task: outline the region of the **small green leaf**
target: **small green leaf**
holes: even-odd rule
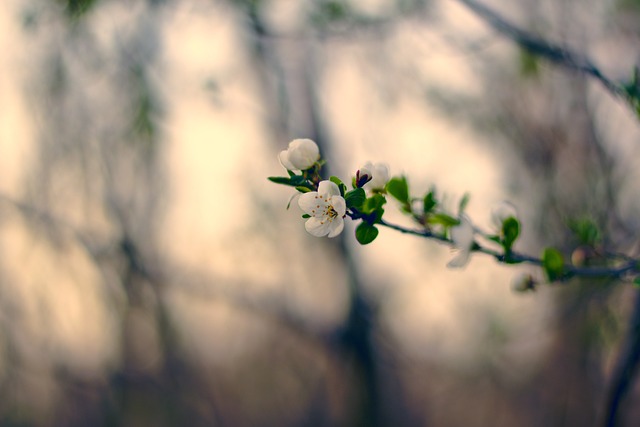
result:
[[[601,238],[601,234],[599,228],[592,219],[585,218],[574,220],[569,222],[569,227],[575,234],[581,245],[595,246],[599,242]]]
[[[310,188],[302,186],[296,186],[295,189],[301,193],[305,193],[313,191]]]
[[[346,193],[344,197],[346,202],[347,208],[354,208],[360,210],[365,202],[366,198],[365,191],[361,188],[357,188],[353,190]]]
[[[290,178],[291,185],[296,186],[300,186],[306,183],[308,181],[307,180],[304,176],[300,175],[295,175]]]
[[[357,241],[363,245],[369,244],[369,243],[373,242],[378,235],[378,230],[375,226],[363,221],[356,229],[355,233]]]
[[[507,217],[503,222],[502,226],[503,242],[502,242],[505,252],[509,252],[520,233],[520,224],[518,220],[514,217]]]
[[[294,175],[290,177],[268,177],[268,180],[275,183],[280,184],[297,187],[298,186],[305,186],[309,185],[305,177],[301,175]]]
[[[311,217],[310,215],[305,213],[305,214],[302,215],[302,218],[307,219]]]
[[[460,224],[460,220],[449,215],[442,213],[437,213],[430,216],[427,220],[428,223],[434,225],[441,225],[447,228],[455,226]]]
[[[543,265],[542,266],[550,282],[552,282],[561,278],[564,274],[564,262],[562,254],[555,248],[549,247],[544,250],[542,258]]]
[[[520,71],[523,77],[534,77],[538,76],[539,72],[539,58],[535,55],[524,49],[520,49],[519,61]]]
[[[291,178],[283,177],[268,177],[268,180],[278,184],[289,185],[293,185],[291,182]]]
[[[381,194],[374,194],[374,195],[366,199],[362,207],[362,211],[367,217],[367,222],[372,223],[379,223],[381,220],[384,213],[384,209],[383,207],[386,203],[386,198]]]
[[[388,181],[386,185],[386,191],[403,204],[408,205],[410,204],[409,197],[408,183],[407,182],[406,177],[403,176],[399,177],[395,177]]]
[[[374,194],[374,195],[366,199],[362,207],[362,211],[367,214],[371,213],[382,208],[385,203],[386,205],[386,198],[381,194]]]
[[[334,183],[335,183],[339,188],[342,183],[343,185],[343,183],[339,178],[335,176],[331,176],[329,179],[330,181]]]
[[[432,190],[425,196],[423,206],[423,211],[425,215],[429,214],[437,205],[437,201],[435,198],[435,190]]]
[[[470,195],[467,193],[465,193],[461,200],[459,204],[458,215],[461,216],[464,212],[465,209],[468,204],[470,199]]]

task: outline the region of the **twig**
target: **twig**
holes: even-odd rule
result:
[[[621,278],[627,274],[640,272],[639,261],[631,258],[621,265],[609,267],[598,266],[590,267],[578,267],[568,264],[563,265],[563,269],[566,278],[577,277],[602,278]],[[491,256],[500,262],[513,264],[522,263],[526,263],[538,266],[544,266],[544,261],[540,258],[514,251],[511,251],[508,256],[501,252],[482,246],[476,242],[471,250],[474,252],[482,253]],[[402,233],[435,240],[450,247],[454,246],[454,242],[444,235],[435,233],[426,229],[420,229],[408,228],[381,220],[378,224]]]
[[[481,18],[495,30],[513,41],[530,53],[546,59],[553,63],[588,76],[597,80],[613,95],[622,98],[634,107],[634,100],[624,88],[607,77],[596,67],[588,57],[574,52],[568,48],[550,42],[534,35],[514,25],[489,7],[474,0],[456,0],[468,8]]]
[[[618,425],[620,409],[621,405],[629,391],[631,385],[637,373],[640,360],[640,294],[637,294],[634,303],[633,312],[629,321],[629,328],[625,342],[614,371],[611,386],[607,398],[605,410],[605,419],[603,425],[606,427],[614,427]]]

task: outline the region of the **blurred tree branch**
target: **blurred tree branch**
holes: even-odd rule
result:
[[[606,399],[604,427],[614,427],[620,425],[620,418],[621,406],[629,391],[638,373],[638,368],[640,364],[640,293],[636,292],[632,313],[629,320],[627,335],[624,342],[616,365],[613,372],[608,395]]]
[[[634,95],[637,84],[632,84],[630,88],[617,83],[605,76],[599,68],[585,55],[579,54],[566,47],[548,41],[520,28],[507,20],[491,8],[475,0],[457,0],[481,18],[495,30],[510,39],[530,53],[545,59],[557,65],[588,76],[596,80],[609,92],[613,95],[623,99],[636,110],[638,106],[638,97]]]

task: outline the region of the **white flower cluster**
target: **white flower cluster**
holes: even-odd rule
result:
[[[410,197],[405,177],[391,179],[387,164],[367,162],[356,172],[353,184],[353,190],[347,191],[343,183],[334,177],[330,180],[320,180],[320,151],[318,146],[312,139],[295,139],[289,143],[288,148],[279,153],[279,161],[289,172],[289,177],[273,177],[273,181],[296,187],[299,192],[298,205],[304,211],[305,229],[315,237],[337,237],[344,229],[344,219],[350,214],[356,219],[363,218],[360,208],[365,201],[384,204],[386,195],[394,197],[404,204],[405,211],[424,224],[425,219],[412,212],[411,203],[416,200]],[[477,249],[476,234],[483,235],[474,225],[466,214],[460,211],[457,218],[442,213],[448,222],[455,221],[457,225],[446,224],[444,230],[457,253],[448,263],[449,268],[461,268],[467,265],[472,252]],[[485,236],[494,241],[502,241],[507,252],[518,233],[516,221],[514,237],[513,220],[506,225],[509,218],[516,218],[515,208],[506,201],[493,208],[492,219],[497,235]],[[356,228],[356,236],[362,244],[370,243],[377,234],[376,223],[385,225],[378,217],[375,223],[369,218]],[[366,215],[382,215],[383,210],[376,211],[365,211]],[[370,240],[366,234],[373,231],[375,233]],[[359,204],[354,206],[354,199],[360,200]],[[359,237],[358,232],[363,229]]]
[[[317,237],[327,236],[331,238],[340,234],[344,228],[344,219],[346,215],[346,202],[340,191],[339,187],[333,182],[326,180],[319,182],[317,190],[303,194],[298,198],[298,204],[308,217],[304,227],[309,233]],[[288,148],[280,152],[278,157],[281,163],[288,171],[306,171],[312,168],[320,158],[319,147],[312,139],[295,139],[289,143]],[[368,191],[383,190],[389,179],[389,170],[387,165],[381,163],[375,164],[368,162],[358,171],[358,176],[364,179],[363,188]]]

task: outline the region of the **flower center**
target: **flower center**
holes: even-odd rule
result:
[[[339,215],[332,205],[327,205],[325,213],[325,214],[328,218],[330,222],[331,221]]]

